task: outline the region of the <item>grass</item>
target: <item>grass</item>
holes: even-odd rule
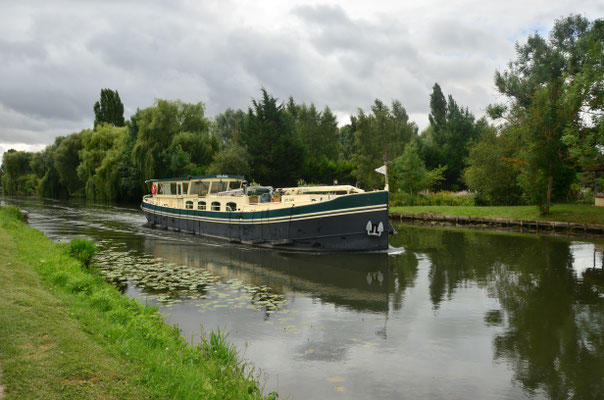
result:
[[[539,210],[536,206],[413,206],[391,207],[389,212],[394,213],[416,214],[431,213],[437,215],[478,217],[489,218],[500,218],[524,220],[569,222],[585,224],[599,224],[604,225],[604,208],[596,207],[592,205],[564,204],[557,204],[550,206],[550,215],[540,215]]]
[[[0,211],[0,314],[0,366],[6,399],[200,399],[252,399],[277,397],[277,393],[263,397],[254,369],[240,361],[235,350],[225,342],[225,334],[210,332],[199,346],[194,346],[186,342],[177,328],[167,325],[155,308],[142,305],[136,300],[122,295],[99,276],[87,270],[80,261],[70,256],[68,247],[54,244],[40,232],[25,225],[11,212],[4,209]]]

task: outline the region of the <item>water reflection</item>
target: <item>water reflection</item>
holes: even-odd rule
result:
[[[485,324],[504,328],[493,338],[494,360],[505,362],[513,368],[515,381],[531,395],[543,393],[550,399],[599,399],[604,395],[604,304],[602,246],[585,243],[579,244],[555,237],[521,236],[435,230],[419,232],[412,228],[398,228],[402,235],[396,241],[410,249],[424,252],[430,260],[430,293],[434,308],[438,308],[444,299],[452,302],[455,291],[469,284],[481,287],[498,300],[502,310],[493,310],[486,313]],[[593,265],[585,267],[585,263],[593,253]]]
[[[225,244],[188,235],[148,228],[138,209],[25,198],[9,200],[32,211],[31,223],[55,239],[84,235],[97,240],[106,254],[119,254],[118,261],[124,263],[174,264],[191,276],[206,273],[213,277],[199,297],[179,295],[179,303],[168,305],[157,303],[170,322],[178,324],[186,338],[198,338],[201,329],[225,329],[242,352],[267,374],[267,389],[297,398],[485,398],[599,399],[604,393],[604,246],[602,242],[543,236],[435,229],[415,226],[396,226],[399,233],[390,244],[403,250],[389,254],[308,254],[284,253]],[[288,301],[274,309],[252,307],[252,299],[241,295],[242,286],[266,287]],[[130,278],[126,293],[155,304],[153,294]]]
[[[385,253],[351,254],[320,254],[282,253],[268,250],[231,246],[207,246],[203,247],[187,244],[166,243],[159,240],[145,239],[145,251],[175,264],[181,264],[206,269],[224,280],[235,279],[255,285],[270,285],[277,293],[292,292],[302,292],[307,294],[311,299],[362,312],[388,312],[391,301],[393,310],[400,309],[405,288],[412,286],[417,274],[418,261],[414,253],[409,252],[394,258]]]

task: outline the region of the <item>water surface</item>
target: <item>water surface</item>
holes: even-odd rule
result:
[[[399,235],[391,239],[391,252],[362,254],[306,254],[278,252],[205,239],[188,234],[149,228],[142,213],[134,206],[110,206],[32,198],[7,197],[5,201],[30,211],[30,224],[43,231],[54,240],[66,240],[79,235],[96,240],[101,250],[97,261],[104,274],[122,288],[126,294],[158,307],[170,323],[179,325],[185,338],[196,342],[204,331],[219,329],[229,333],[228,340],[263,373],[266,392],[277,390],[282,398],[411,399],[464,399],[471,398],[494,399],[604,399],[604,242],[584,239],[406,226],[396,226]]]

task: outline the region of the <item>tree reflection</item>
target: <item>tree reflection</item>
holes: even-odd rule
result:
[[[504,360],[513,366],[515,380],[531,393],[542,391],[551,399],[600,399],[604,392],[604,309],[602,300],[591,286],[578,281],[572,270],[573,259],[568,242],[544,239],[520,256],[516,268],[501,264],[494,271],[495,291],[504,311],[506,323],[504,331],[496,335],[494,341],[495,359]]]
[[[512,366],[515,380],[530,395],[541,394],[553,399],[601,399],[604,393],[604,297],[600,286],[594,286],[591,269],[587,280],[577,277],[573,269],[573,254],[568,240],[552,237],[505,235],[480,232],[400,227],[398,244],[418,252],[424,253],[431,263],[429,274],[431,300],[435,309],[439,308],[442,302],[453,298],[456,289],[466,285],[476,285],[483,288],[501,304],[501,310],[489,310],[484,319],[486,326],[499,327],[493,341],[495,360],[505,362]]]

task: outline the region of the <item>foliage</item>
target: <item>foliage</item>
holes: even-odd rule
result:
[[[437,192],[421,192],[416,194],[412,194],[403,192],[390,192],[390,207],[413,206],[453,206],[457,207],[464,206],[471,206],[475,205],[475,195],[469,192],[456,192],[441,191]]]
[[[31,167],[31,162],[33,157],[33,153],[24,151],[17,151],[11,148],[3,155],[3,165],[2,186],[7,194],[31,194],[35,193],[37,185],[37,179]]]
[[[354,173],[358,181],[369,188],[383,187],[383,177],[374,171],[386,162],[393,160],[402,154],[405,144],[417,135],[417,126],[410,121],[406,111],[399,101],[394,100],[390,109],[380,100],[376,99],[371,108],[371,114],[367,114],[360,109],[358,115],[351,117],[351,123],[355,128],[355,146],[358,152],[352,157],[357,165]]]
[[[239,143],[242,129],[245,124],[246,115],[244,111],[240,110],[234,110],[228,107],[224,112],[215,116],[214,121],[210,128],[213,134],[217,136],[223,146],[225,146],[232,142]]]
[[[79,151],[81,162],[77,169],[78,176],[85,185],[86,196],[91,199],[110,200],[116,199],[119,191],[119,171],[118,169],[127,132],[127,128],[123,127],[115,127],[108,124],[103,124],[94,131],[88,130],[82,132],[82,142],[83,148]]]
[[[89,240],[82,238],[75,238],[70,241],[69,246],[69,254],[73,257],[77,259],[86,267],[90,267],[93,258],[97,251],[95,243],[91,240]]]
[[[203,103],[189,104],[178,101],[157,100],[154,106],[141,110],[138,114],[136,123],[137,129],[137,137],[132,150],[132,164],[139,172],[143,180],[154,178],[164,178],[182,174],[185,169],[193,170],[201,166],[210,164],[212,155],[219,149],[218,138],[209,134],[209,121],[205,116],[205,107]],[[186,146],[192,145],[191,150]]]
[[[473,114],[458,105],[450,94],[447,101],[439,85],[435,82],[430,98],[430,107],[431,111],[429,115],[430,129],[423,135],[424,143],[424,154],[428,168],[435,168],[446,165],[442,187],[455,190],[459,189],[463,182],[463,171],[466,166],[465,162],[468,155],[468,148],[480,135],[487,127],[486,121],[475,122]]]
[[[120,159],[117,166],[119,179],[118,185],[119,189],[118,197],[122,199],[135,200],[139,200],[142,196],[147,188],[140,170],[135,167],[132,158],[133,149],[138,137],[138,122],[141,117],[141,112],[137,109],[136,113],[132,116],[126,125],[127,129],[127,134]]]
[[[463,174],[467,187],[477,193],[477,203],[482,204],[519,204],[522,200],[522,190],[518,182],[520,172],[523,162],[516,157],[517,151],[523,147],[523,141],[522,132],[511,126],[497,135],[496,130],[492,128],[484,132],[479,141],[470,147],[467,162],[468,166]]]
[[[565,29],[573,29],[586,32],[581,36],[576,33],[570,37],[574,39],[579,36],[578,40],[565,43],[575,58],[572,72],[566,73],[564,83],[564,106],[579,110],[578,117],[573,123],[566,126],[562,140],[569,148],[569,154],[578,165],[584,169],[604,166],[604,30],[604,19],[597,19],[590,24],[575,15],[573,19],[577,20],[576,24],[568,23]]]
[[[208,168],[208,173],[213,174],[230,174],[248,176],[251,172],[249,161],[249,155],[244,147],[241,146],[236,143],[232,143],[229,147],[225,148],[216,154],[213,161]]]
[[[443,180],[443,174],[448,167],[440,167],[430,171],[427,170],[423,161],[418,154],[418,146],[415,141],[411,141],[405,148],[403,154],[394,160],[393,164],[392,173],[393,189],[406,192],[412,195],[422,190],[431,188]]]
[[[253,179],[262,182],[268,182],[275,186],[292,186],[300,175],[305,155],[303,144],[295,134],[292,120],[285,111],[283,105],[278,105],[276,100],[262,88],[262,99],[258,101],[252,100],[253,108],[249,109],[241,139],[250,156],[251,175]]]
[[[63,138],[58,138],[56,147],[53,153],[53,165],[57,172],[59,182],[66,190],[68,195],[75,195],[83,193],[83,183],[80,179],[77,173],[77,168],[80,163],[79,153],[82,149],[82,132],[74,133]]]
[[[582,63],[585,53],[578,44],[585,43],[587,32],[602,24],[593,24],[579,16],[570,16],[556,22],[548,40],[536,33],[530,36],[524,45],[516,44],[517,59],[509,64],[509,68],[502,73],[498,71],[495,76],[495,83],[500,93],[506,95],[510,100],[509,106],[500,105],[490,109],[493,115],[505,117],[509,125],[514,125],[524,130],[528,145],[517,154],[526,163],[519,178],[526,198],[533,204],[538,204],[542,213],[548,213],[552,198],[568,193],[570,186],[574,180],[573,165],[569,163],[569,150],[567,146],[577,142],[571,138],[583,130],[583,116],[580,109],[585,99],[591,105],[588,93],[597,93],[598,83],[584,85],[583,64],[589,76],[589,63]],[[576,84],[583,88],[578,90]],[[583,93],[584,98],[578,93]]]
[[[37,184],[36,191],[40,196],[47,197],[64,197],[67,195],[67,191],[64,186],[60,184],[59,174],[55,167],[53,156],[57,146],[63,138],[60,137],[56,139],[55,144],[49,145],[42,151],[33,154],[30,165],[37,178]]]
[[[95,116],[94,124],[95,128],[99,125],[107,123],[117,127],[121,127],[125,125],[124,115],[124,107],[119,96],[119,93],[110,89],[101,89],[100,96],[100,100],[95,103],[93,108]]]

